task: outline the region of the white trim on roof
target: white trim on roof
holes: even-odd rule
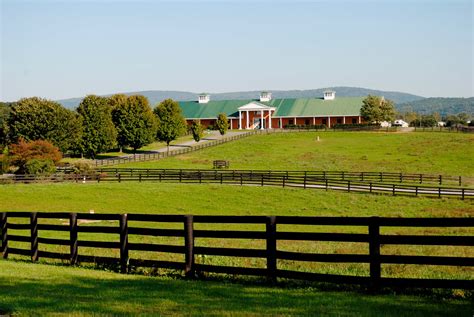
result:
[[[266,105],[256,101],[253,101],[249,103],[238,108],[239,111],[260,111],[265,110],[263,111],[268,111],[270,110],[275,111],[276,108],[274,107],[270,107]]]

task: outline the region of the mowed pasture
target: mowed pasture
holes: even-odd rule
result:
[[[472,162],[474,155],[474,135],[459,133],[432,133],[428,132],[406,133],[360,132],[292,132],[253,136],[247,138],[204,150],[152,162],[146,162],[122,164],[119,167],[166,168],[212,168],[213,160],[224,159],[230,161],[230,168],[235,169],[313,170],[342,170],[358,172],[365,171],[415,173],[454,175],[460,175],[468,177],[474,177],[474,168]]]
[[[358,292],[323,291],[310,287],[278,287],[250,284],[228,283],[213,281],[187,281],[168,278],[159,278],[134,275],[124,275],[102,271],[9,261],[0,261],[0,313],[28,315],[81,316],[175,316],[179,315],[192,316],[343,316],[447,316],[467,316],[472,313],[470,302],[461,299],[441,300],[437,298],[408,295],[397,295],[395,299],[392,294],[371,295]]]
[[[249,284],[223,284],[207,281],[182,281],[166,277],[154,278],[44,265],[2,261],[0,265],[0,298],[5,298],[8,288],[8,301],[0,300],[0,311],[29,313],[58,311],[67,314],[87,315],[96,312],[107,314],[137,314],[256,315],[385,315],[462,315],[472,312],[469,292],[457,291],[452,293],[465,299],[441,301],[417,296],[369,296],[359,293],[320,291],[313,288],[274,288]],[[1,211],[12,211],[179,214],[210,215],[247,215],[425,217],[473,217],[474,211],[473,200],[422,198],[363,194],[292,188],[205,184],[153,183],[124,182],[120,183],[85,183],[2,185],[0,191]],[[472,164],[474,137],[466,134],[431,133],[303,132],[256,136],[189,154],[158,161],[123,165],[118,167],[210,168],[214,159],[228,159],[234,169],[319,170],[376,171],[474,176]],[[474,273],[473,267],[413,265],[382,265],[382,277],[405,277],[471,279]],[[314,253],[345,254],[368,254],[368,247],[366,243],[283,241],[277,245],[279,250]],[[360,263],[314,263],[291,261],[278,261],[279,268],[324,273],[368,276],[368,265]],[[419,255],[474,257],[473,248],[458,246],[420,246],[386,245],[381,248],[382,254]],[[195,263],[265,268],[265,259],[213,256],[197,256]],[[470,228],[394,228],[384,229],[381,234],[474,235]],[[264,248],[264,242],[248,239],[224,239],[220,241],[198,238],[195,246],[238,248]],[[344,233],[367,233],[367,228],[334,226],[329,227],[285,225],[284,230]],[[154,260],[184,261],[184,256],[165,253],[132,251],[129,257]],[[184,245],[184,239],[170,237],[132,237],[129,242]],[[79,233],[79,239],[118,242],[118,234]],[[214,224],[200,229],[265,230],[259,226],[242,224],[226,225]],[[80,247],[79,254],[118,257],[120,251]],[[68,239],[68,232],[39,231],[39,237]],[[80,226],[117,226],[117,222],[107,221],[80,222]],[[40,245],[40,250],[68,253],[69,247]],[[176,273],[160,270],[136,270],[150,275]],[[71,298],[75,293],[80,297],[73,306],[65,305],[62,300]],[[182,224],[153,224],[155,228],[182,228]],[[67,224],[67,220],[40,219],[40,223]],[[10,247],[29,248],[29,243],[11,242]],[[27,232],[9,230],[9,234],[27,235]],[[101,303],[83,305],[93,298]],[[47,301],[50,308],[41,308]],[[14,255],[10,258],[27,258]],[[140,221],[131,225],[141,226]]]
[[[128,183],[104,183],[72,184],[4,185],[0,198],[11,211],[56,211],[110,213],[192,214],[197,215],[255,215],[344,216],[419,217],[471,217],[474,204],[469,200],[420,198],[318,191],[294,188],[254,187],[206,184]],[[471,267],[441,267],[417,265],[384,265],[381,269],[384,277],[465,278],[473,277],[474,271]],[[278,250],[301,252],[339,254],[343,253],[368,254],[368,245],[364,243],[338,242],[283,241],[278,244]],[[368,263],[311,263],[285,260],[278,263],[280,268],[324,273],[368,276]],[[458,246],[417,246],[391,245],[381,248],[387,254],[456,256],[474,256],[473,248]],[[473,235],[471,228],[386,228],[381,234]],[[216,256],[198,257],[195,262],[203,264],[239,266],[265,268],[265,259]],[[223,239],[219,241],[199,237],[195,246],[235,248],[265,248],[265,240],[241,239]],[[358,227],[282,225],[281,230],[345,233],[367,233],[367,228]],[[183,254],[133,251],[130,258],[184,262]],[[209,225],[197,224],[196,229],[225,230],[264,230],[264,226],[244,224],[224,225],[215,224]],[[135,236],[129,242],[184,245],[184,238]],[[118,234],[81,233],[78,239],[117,242]],[[85,247],[80,249],[80,254],[118,257],[118,250],[100,250]],[[39,237],[68,239],[68,232],[40,232]],[[40,250],[68,253],[68,247],[40,245]],[[154,228],[181,229],[183,224],[145,224]],[[114,221],[96,221],[79,224],[87,226],[101,225],[106,226],[118,226]],[[51,224],[68,224],[66,220],[40,219],[40,223]],[[28,248],[28,243],[12,242],[10,247]],[[10,234],[29,234],[25,232],[11,230]],[[144,226],[139,221],[130,226]],[[12,217],[11,221],[22,222]]]

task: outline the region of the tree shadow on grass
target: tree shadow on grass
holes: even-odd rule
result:
[[[54,274],[45,279],[32,277],[14,280],[0,276],[0,312],[42,315],[48,315],[52,313],[72,314],[143,315],[204,315],[208,316],[237,315],[245,316],[252,315],[316,316],[320,315],[341,316],[353,315],[372,316],[468,316],[473,313],[468,301],[456,301],[452,300],[444,302],[435,299],[412,296],[370,295],[354,292],[327,292],[306,288],[286,288],[226,283],[210,281],[190,281],[160,278],[130,276],[106,273],[104,277],[92,271],[92,277],[84,276],[84,270],[76,276],[72,267],[66,274],[61,270],[56,279]]]

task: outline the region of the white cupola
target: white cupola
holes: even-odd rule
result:
[[[324,95],[323,96],[324,100],[334,100],[335,98],[335,91],[331,91],[327,90],[329,91],[324,91]]]
[[[199,93],[198,99],[198,103],[208,103],[210,100],[210,95],[206,93],[201,93],[200,95]]]
[[[260,102],[269,102],[272,98],[272,94],[271,92],[263,91],[260,94]]]

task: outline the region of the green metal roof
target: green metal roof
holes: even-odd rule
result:
[[[217,118],[219,113],[225,113],[229,117],[238,117],[238,108],[249,103],[254,100],[226,100],[212,101],[212,100],[207,103],[201,103],[201,104],[196,101],[191,101],[179,102],[180,108],[181,106],[183,112],[183,116],[188,119],[206,119]]]
[[[364,97],[340,97],[333,100],[314,99],[275,99],[268,102],[260,102],[257,100],[232,100],[212,101],[200,104],[196,101],[192,101],[178,102],[183,111],[183,116],[188,119],[206,119],[216,118],[219,113],[225,113],[229,117],[238,117],[238,108],[254,101],[276,108],[276,112],[271,117],[291,117],[336,116],[356,116],[360,115],[360,110]]]
[[[263,103],[276,108],[276,111],[273,117],[302,117],[325,116],[360,116],[360,110],[364,97],[340,97],[333,100],[314,99],[275,99],[265,103]]]

